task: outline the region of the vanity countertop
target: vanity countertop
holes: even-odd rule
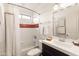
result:
[[[58,50],[64,53],[70,55],[70,56],[79,56],[79,47],[78,46],[73,45],[72,40],[69,39],[69,40],[67,39],[67,41],[64,42],[58,40],[58,38],[53,38],[52,41],[42,40],[41,42],[53,48],[57,49]],[[70,41],[69,40],[70,40]]]

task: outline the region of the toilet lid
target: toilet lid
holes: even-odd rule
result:
[[[27,55],[34,56],[32,55],[36,55],[42,52],[41,51],[41,50],[37,48],[33,48],[35,49],[30,49],[32,50],[28,51]]]

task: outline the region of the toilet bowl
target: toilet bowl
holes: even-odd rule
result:
[[[35,49],[32,49],[27,52],[27,56],[37,56],[41,55],[42,51],[38,48],[33,48]]]

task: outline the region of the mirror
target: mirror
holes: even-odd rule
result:
[[[53,13],[53,32],[54,34],[52,35],[64,38],[65,38],[69,37],[67,38],[78,39],[79,37],[79,4],[77,5],[73,5],[63,9],[61,9]]]

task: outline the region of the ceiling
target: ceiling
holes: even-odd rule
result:
[[[35,11],[41,14],[44,12],[46,12],[53,8],[54,3],[21,3],[22,6],[26,7]]]
[[[63,8],[68,6],[73,4],[67,3],[62,4],[64,3],[60,4],[56,3],[17,3],[19,4],[16,3],[14,4],[20,5],[24,7],[28,8],[40,14],[44,13],[51,10],[52,9],[54,9],[52,8],[56,6],[57,4],[59,9],[59,6]],[[57,8],[58,7],[55,8],[56,10]]]

